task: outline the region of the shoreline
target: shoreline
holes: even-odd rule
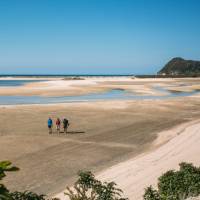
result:
[[[190,96],[186,96],[184,97],[180,96],[176,97],[167,97],[164,99],[159,99],[161,98],[155,99],[157,98],[141,99],[108,99],[88,100],[83,100],[71,101],[71,100],[64,102],[44,103],[33,103],[11,104],[3,105],[5,104],[0,105],[0,108],[14,108],[19,107],[23,108],[27,107],[64,107],[71,106],[75,107],[91,105],[97,105],[108,108],[109,107],[113,108],[117,108],[122,106],[124,108],[134,103],[138,103],[141,101],[143,101],[145,103],[163,102],[168,101],[175,102],[176,100],[181,102],[182,98],[189,99],[187,100],[198,98],[200,97],[200,93],[197,93]]]
[[[91,77],[83,80],[64,80],[60,78],[51,78],[45,81],[41,79],[41,82],[27,83],[25,85],[13,87],[13,86],[8,87],[0,86],[0,96],[30,96],[53,97],[78,96],[98,93],[102,93],[107,91],[119,89],[135,94],[142,96],[148,95],[155,96],[159,95],[164,96],[165,92],[157,90],[153,87],[157,86],[162,87],[167,90],[174,92],[183,92],[200,91],[200,78],[178,79],[143,79],[139,78],[133,79],[130,77]],[[184,87],[180,86],[183,83],[188,83]],[[24,79],[27,80],[39,80],[37,79]],[[3,79],[6,80],[15,80],[17,79],[9,79]]]

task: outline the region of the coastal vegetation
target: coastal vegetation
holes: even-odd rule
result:
[[[158,180],[158,189],[155,189],[151,186],[145,189],[144,200],[182,200],[186,199],[190,197],[197,197],[200,193],[200,167],[196,167],[189,163],[179,163],[180,169],[176,171],[174,170],[170,170],[163,174]],[[78,179],[75,183],[73,187],[67,187],[65,193],[66,197],[67,195],[70,200],[129,200],[123,197],[123,191],[117,187],[116,183],[112,182],[102,182],[96,179],[94,175],[89,171],[80,171],[78,174]],[[20,191],[10,192],[9,190],[4,184],[0,183],[0,200],[43,200],[47,199],[45,194],[40,195],[29,191],[19,192]],[[6,172],[13,171],[17,171],[20,169],[12,165],[11,161],[2,161],[0,164],[0,181],[6,176]],[[49,200],[59,200],[58,198],[48,199]]]
[[[9,171],[17,171],[18,169],[17,167],[13,166],[12,166],[10,161],[4,161],[0,162],[0,181],[6,176],[6,172]],[[6,200],[10,198],[10,193],[9,191],[4,184],[0,183],[0,199],[2,200]]]
[[[199,74],[200,74],[200,61],[186,60],[182,58],[178,57],[176,57],[169,61],[158,73],[160,75],[176,75],[193,76]]]
[[[96,179],[94,175],[91,172],[87,171],[86,172],[80,171],[78,174],[79,178],[78,179],[75,183],[73,188],[71,190],[68,186],[67,188],[67,192],[65,193],[69,198],[71,200],[125,200],[128,198],[122,198],[122,190],[116,187],[116,183],[112,182],[102,182]]]
[[[146,188],[144,196],[144,200],[181,200],[186,199],[190,197],[195,197],[199,195],[200,193],[200,167],[196,167],[189,163],[181,163],[179,164],[180,168],[178,171],[170,170],[163,174],[158,180],[158,188],[157,190],[150,186]]]

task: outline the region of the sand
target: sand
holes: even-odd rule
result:
[[[144,189],[150,185],[156,186],[157,180],[159,176],[163,173],[171,169],[178,169],[178,164],[181,162],[190,162],[198,166],[200,165],[200,160],[199,156],[200,150],[199,148],[200,144],[200,120],[191,125],[185,126],[181,132],[178,127],[176,130],[172,129],[173,134],[175,133],[179,134],[177,136],[164,145],[152,152],[134,159],[129,160],[125,162],[107,170],[98,176],[98,178],[108,181],[109,180],[116,181],[123,190],[128,197],[133,200],[142,199],[142,195],[144,194]]]
[[[50,196],[63,191],[66,185],[71,185],[76,178],[76,174],[80,169],[85,170],[90,170],[99,176],[99,178],[105,179],[110,170],[117,168],[120,177],[121,171],[123,176],[123,167],[119,168],[122,164],[134,160],[138,156],[146,155],[147,153],[165,146],[166,142],[175,137],[172,131],[164,132],[161,137],[159,133],[170,129],[184,123],[198,120],[200,116],[200,107],[199,94],[191,97],[185,97],[156,100],[106,101],[75,103],[69,103],[46,105],[29,105],[7,106],[0,106],[0,160],[10,160],[21,169],[19,172],[9,174],[3,182],[12,190],[31,190],[35,192],[48,194]],[[146,93],[153,91],[152,87],[156,85],[162,85],[166,86],[184,84],[198,84],[199,79],[166,80],[150,79],[134,80],[134,85],[130,78],[119,79],[111,78],[109,79],[96,80],[88,88],[87,84],[81,87],[79,80],[76,87],[81,90],[84,88],[90,90],[94,86],[93,91],[104,89],[123,87],[127,89],[137,88],[137,90]],[[66,117],[70,120],[69,135],[59,134],[48,135],[46,124],[50,115],[54,120],[58,117]],[[49,82],[37,84],[46,84],[46,86],[38,86],[39,90],[32,85],[28,85],[24,86],[24,91],[32,95],[41,89],[40,93],[50,94],[54,91]],[[54,82],[54,87],[60,86],[62,88],[61,92],[65,87],[61,79]],[[120,178],[119,183],[127,195],[133,195],[125,189]],[[22,90],[18,86],[15,90],[17,95]],[[69,86],[69,92],[73,91],[74,87]],[[110,181],[115,178],[108,176]],[[133,173],[131,168],[129,174]],[[143,88],[147,88],[145,92]]]
[[[158,134],[158,138],[155,140],[154,145],[155,147],[159,145],[165,143],[160,147],[143,154],[111,167],[105,170],[97,175],[97,179],[104,181],[113,181],[117,183],[119,187],[123,190],[125,195],[131,200],[138,200],[143,199],[144,189],[145,188],[151,185],[156,188],[157,181],[158,177],[170,169],[178,169],[179,163],[182,162],[190,162],[198,166],[200,165],[199,151],[200,141],[200,120],[196,120],[196,121],[185,123],[170,130],[161,132]],[[67,199],[62,193],[55,196],[63,200]],[[162,137],[166,135],[169,137]]]
[[[127,90],[127,91],[142,95],[166,95],[166,93],[160,92],[153,87],[157,86],[161,86],[167,89],[177,91],[185,91],[200,90],[199,81],[200,83],[200,78],[193,79],[189,78],[185,79],[171,79],[173,78],[165,79],[141,79],[129,77],[93,77],[87,78],[86,76],[85,80],[65,80],[62,78],[51,78],[45,79],[46,81],[30,83],[17,87],[0,87],[0,95],[4,95],[11,96],[15,95],[16,96],[20,95],[25,96],[39,95],[40,96],[60,96],[79,95],[102,92],[108,91],[114,89],[118,89]],[[1,78],[0,80],[13,80],[10,78]],[[30,79],[35,81],[35,78]],[[186,85],[183,87],[179,85],[181,85]],[[42,81],[42,78],[38,79]],[[25,80],[30,80],[26,78]]]
[[[90,170],[96,173],[109,167],[145,152],[149,151],[159,132],[167,129],[183,122],[194,120],[200,117],[199,111],[200,103],[198,98],[186,98],[167,101],[152,101],[106,102],[76,103],[57,105],[33,105],[4,107],[0,108],[0,150],[0,160],[10,160],[22,170],[16,173],[10,173],[6,178],[4,182],[8,185],[11,190],[31,190],[40,193],[45,193],[51,195],[55,194],[63,190],[66,185],[71,185],[76,178],[76,174],[80,169],[85,170]],[[60,134],[48,135],[48,131],[46,125],[47,116],[52,116],[54,120],[58,116],[67,116],[70,122],[69,135]],[[12,126],[9,122],[12,117]]]

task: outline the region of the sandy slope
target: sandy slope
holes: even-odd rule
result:
[[[183,161],[188,162],[192,162],[197,165],[200,165],[200,159],[199,155],[200,151],[200,120],[186,123],[174,128],[169,131],[161,132],[158,138],[153,145],[157,146],[163,142],[168,140],[168,138],[173,137],[171,140],[157,148],[149,153],[141,155],[140,156],[121,163],[114,166],[100,173],[97,177],[102,180],[107,181],[115,181],[124,192],[127,197],[132,200],[138,200],[142,198],[144,192],[144,188],[150,185],[156,186],[157,178],[165,172],[170,169],[177,169],[179,163]],[[60,198],[65,199],[61,193],[59,196]]]

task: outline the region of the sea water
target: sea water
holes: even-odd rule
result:
[[[44,81],[42,80],[0,80],[0,87],[8,87],[13,86],[11,87],[16,86],[20,86],[28,83],[37,82]]]
[[[177,97],[183,97],[190,96],[195,94],[200,93],[200,91],[182,92],[173,92],[159,86],[160,87],[155,87],[153,88],[159,92],[161,92],[165,94],[163,95],[141,95],[137,93],[131,92],[125,91],[127,90],[118,89],[114,89],[103,92],[86,94],[87,95],[69,96],[45,97],[43,96],[0,96],[0,105],[7,105],[28,104],[45,104],[56,103],[77,102],[93,101],[110,100],[135,100],[156,99],[163,99]],[[0,87],[3,86],[3,87],[18,86],[23,85],[28,83],[42,81],[40,80],[0,80]]]

